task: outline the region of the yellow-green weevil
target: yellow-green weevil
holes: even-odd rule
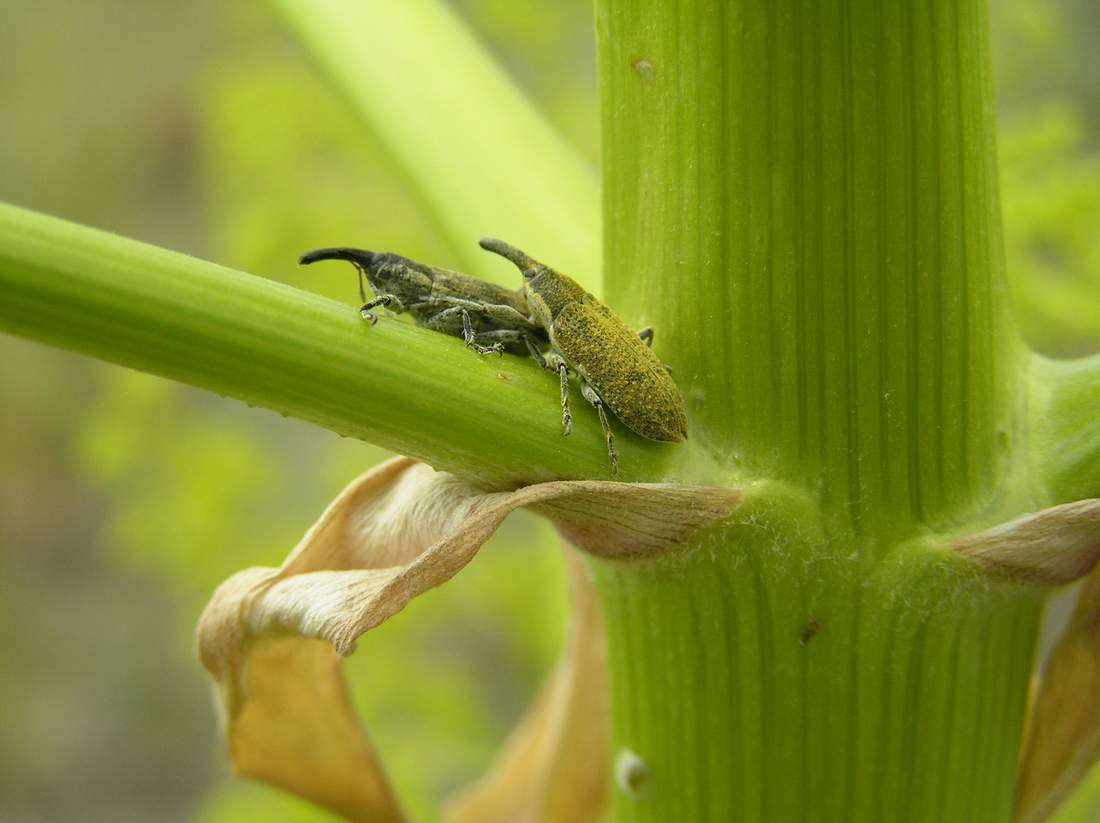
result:
[[[608,407],[624,425],[641,436],[657,441],[678,442],[687,439],[687,426],[682,397],[665,366],[660,362],[651,349],[653,334],[648,328],[636,334],[604,305],[570,278],[533,259],[523,252],[497,239],[483,238],[480,242],[481,248],[504,257],[516,265],[523,275],[523,288],[532,319],[547,331],[551,349],[548,357],[537,357],[541,365],[556,370],[560,379],[563,428],[568,435],[572,426],[568,402],[568,371],[573,371],[579,377],[583,396],[596,408],[606,439],[612,474],[618,471],[617,455],[604,407]]]

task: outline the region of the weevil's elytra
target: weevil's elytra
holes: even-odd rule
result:
[[[632,331],[605,306],[570,278],[533,259],[523,252],[493,238],[483,238],[480,246],[511,260],[523,274],[525,292],[531,315],[548,333],[552,354],[557,356],[593,390],[593,397],[588,397],[602,414],[600,400],[631,430],[649,439],[679,443],[687,438],[687,425],[681,395],[666,369],[639,334]],[[616,463],[610,431],[605,428],[613,469]],[[651,330],[644,330],[649,339],[653,339]]]
[[[551,342],[580,376],[593,386],[610,409],[628,428],[645,437],[657,441],[680,442],[687,438],[686,421],[679,392],[664,367],[642,340],[599,303],[566,306],[557,316],[550,334]],[[614,341],[614,354],[609,350],[608,341]]]

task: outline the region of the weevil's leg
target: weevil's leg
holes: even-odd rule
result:
[[[368,321],[373,326],[377,321],[377,317],[372,313],[372,309],[380,307],[387,308],[397,314],[401,313],[405,310],[403,305],[399,299],[395,296],[390,294],[382,294],[369,301],[364,302],[360,310],[361,316]]]
[[[537,362],[540,367],[545,368],[549,367],[547,360],[543,355],[534,336],[528,332],[524,332],[524,341],[532,358]]]
[[[453,307],[427,317],[420,321],[420,325],[431,330],[452,336],[463,336],[463,330],[461,316],[463,309],[459,307]],[[416,311],[419,304],[412,304],[411,310]]]
[[[562,423],[565,437],[572,433],[572,417],[569,405],[569,387],[568,368],[563,358],[557,352],[551,352],[547,362],[547,366],[557,370],[559,375],[562,413]]]
[[[652,348],[654,333],[652,327],[645,327],[638,332],[638,337],[644,341],[648,347]],[[671,375],[673,372],[672,368],[666,364],[662,364],[666,371]]]
[[[542,328],[530,318],[510,306],[500,304],[482,303],[477,305],[480,312],[487,317],[503,325],[526,329]]]
[[[364,285],[365,273],[363,266],[357,261],[354,258],[350,260],[357,272],[358,280],[358,287],[361,304],[366,304],[367,301],[365,289]]]
[[[502,354],[502,345],[495,342],[488,346],[482,346],[477,341],[483,334],[475,331],[468,313],[464,307],[455,306],[441,311],[422,320],[419,324],[425,328],[453,336],[461,336],[467,346],[473,348],[481,354],[495,353]],[[425,304],[413,304],[413,310]],[[460,322],[460,327],[454,324]]]
[[[530,331],[525,329],[495,329],[476,333],[476,340],[481,343],[495,343],[505,348],[510,344],[525,344],[527,351],[541,367],[546,367],[546,361],[538,347],[538,341]],[[512,349],[506,348],[503,350],[518,354]]]
[[[469,314],[464,307],[455,306],[438,312],[426,318],[420,322],[421,326],[447,335],[461,337],[468,346],[483,354],[496,352],[500,355],[501,345],[494,342],[488,346],[482,346],[477,342],[479,338],[483,338],[485,333],[475,331]],[[413,310],[425,304],[413,304]]]
[[[485,332],[481,332],[477,334],[478,339],[505,342],[517,342],[521,341],[525,344],[529,354],[541,368],[552,368],[556,371],[558,366],[549,364],[539,347],[539,341],[529,329],[497,329]]]
[[[476,335],[473,329],[469,314],[465,308],[460,308],[463,327],[463,338],[467,347],[472,348],[480,354],[486,354],[495,353],[499,356],[502,356],[502,347],[500,343],[495,343],[489,346],[482,346],[476,342]]]
[[[595,408],[598,414],[603,432],[606,440],[611,473],[616,475],[619,469],[617,452],[614,446],[613,434],[610,428],[603,401],[592,387],[581,378],[581,386],[582,394]]]
[[[414,305],[418,308],[425,307],[436,307],[440,308],[455,307],[463,307],[480,315],[510,327],[527,328],[538,328],[538,325],[529,318],[512,307],[503,304],[485,303],[452,296],[433,296]]]

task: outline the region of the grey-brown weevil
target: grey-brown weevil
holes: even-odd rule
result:
[[[408,312],[420,326],[463,339],[467,345],[482,354],[507,352],[540,357],[539,347],[548,340],[544,328],[530,318],[526,297],[522,290],[512,290],[460,273],[420,263],[393,253],[382,253],[356,248],[336,247],[315,250],[301,255],[299,263],[305,265],[324,260],[342,260],[352,263],[358,271],[362,316],[373,325],[377,321],[372,310],[383,307],[397,314]],[[364,278],[374,295],[368,302],[364,286]]]
[[[571,416],[568,403],[568,371],[573,371],[579,377],[583,395],[597,410],[607,444],[612,473],[618,470],[617,455],[604,407],[609,408],[624,425],[641,436],[658,441],[678,442],[687,439],[687,425],[682,398],[668,371],[651,350],[653,331],[647,328],[636,334],[603,304],[570,278],[533,259],[523,252],[499,240],[484,237],[480,242],[481,247],[506,258],[519,268],[523,276],[523,289],[531,316],[548,334],[551,355],[532,354],[540,364],[559,372],[563,426],[567,435],[571,430]]]

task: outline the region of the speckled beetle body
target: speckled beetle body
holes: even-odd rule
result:
[[[617,457],[604,410],[605,404],[625,426],[643,437],[659,441],[678,442],[687,439],[687,425],[682,398],[666,367],[660,362],[651,349],[652,331],[648,328],[636,334],[604,305],[570,278],[531,258],[523,252],[493,238],[483,238],[480,245],[485,249],[505,257],[519,268],[524,277],[523,287],[531,318],[546,331],[552,352],[548,358],[538,358],[543,365],[558,370],[561,381],[563,422],[567,435],[571,429],[571,416],[568,406],[568,371],[572,371],[580,378],[583,396],[598,410],[604,430],[613,472],[617,471]]]

